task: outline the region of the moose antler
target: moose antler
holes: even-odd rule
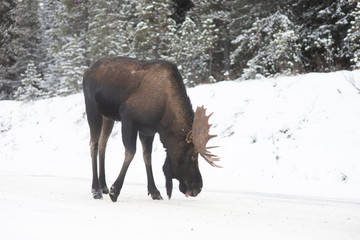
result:
[[[222,167],[217,165],[213,162],[221,160],[220,159],[220,158],[215,155],[211,154],[208,149],[214,148],[217,146],[210,147],[206,147],[207,144],[209,140],[217,136],[218,135],[211,135],[209,134],[209,130],[211,126],[208,122],[209,119],[213,113],[212,113],[207,116],[206,115],[206,110],[203,105],[202,107],[197,107],[194,117],[193,126],[192,125],[192,130],[189,135],[193,135],[187,137],[187,141],[192,141],[194,145],[195,149],[211,166],[220,168]]]

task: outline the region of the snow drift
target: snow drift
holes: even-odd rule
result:
[[[110,226],[127,225],[126,234],[136,231],[136,222],[147,228],[137,236],[157,237],[150,228],[161,230],[166,225],[169,231],[181,231],[198,236],[220,236],[234,238],[240,234],[239,225],[247,226],[242,233],[250,239],[262,239],[267,236],[279,238],[282,226],[290,227],[284,236],[292,236],[305,220],[312,219],[299,236],[314,240],[326,231],[330,238],[354,239],[360,235],[355,226],[360,223],[360,124],[360,71],[343,71],[332,73],[313,73],[291,77],[225,82],[199,86],[187,90],[194,107],[204,105],[215,114],[209,119],[212,124],[211,133],[218,134],[211,144],[222,146],[213,151],[220,156],[222,169],[211,168],[206,162],[200,162],[200,170],[203,176],[204,190],[197,198],[185,199],[176,188],[175,182],[173,199],[164,201],[159,205],[146,196],[146,176],[140,146],[127,174],[118,203],[111,205],[107,195],[101,203],[91,199],[91,167],[89,151],[89,135],[82,94],[46,99],[30,102],[0,101],[0,145],[1,159],[0,178],[1,223],[6,226],[5,236],[9,236],[48,239],[52,230],[60,234],[50,238],[62,238],[73,230],[78,234],[89,231],[85,236],[99,236],[95,229],[98,222],[109,237],[116,231]],[[290,217],[290,223],[278,216],[305,214],[302,207],[288,208],[287,203],[296,199],[303,203],[309,201],[323,204],[327,202],[345,204],[337,213],[338,207],[313,210],[314,214],[328,212],[324,216],[333,216],[334,225],[342,224],[347,228],[328,231],[321,219],[310,215],[300,219]],[[108,185],[112,184],[121,168],[124,153],[119,124],[115,126],[108,144],[106,167]],[[153,162],[154,178],[161,193],[165,195],[165,180],[161,169],[166,155],[157,137],[154,144]],[[262,195],[267,199],[287,199],[280,204],[271,200],[256,209],[256,203],[265,201]],[[247,220],[252,210],[265,218]],[[266,231],[254,235],[257,226],[265,226]],[[264,209],[279,207],[279,214]],[[266,224],[276,218],[273,229]],[[59,232],[57,226],[63,227],[69,232]],[[318,235],[314,234],[310,227],[317,227]],[[112,215],[121,210],[122,217]],[[168,218],[173,216],[178,217],[171,223]],[[348,218],[348,226],[343,222]],[[16,232],[19,227],[25,230]],[[346,230],[350,235],[341,233]],[[31,235],[31,229],[37,230]],[[17,219],[20,214],[23,220]]]

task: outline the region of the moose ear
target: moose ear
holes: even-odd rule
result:
[[[191,129],[190,131],[187,135],[186,137],[186,141],[188,144],[193,142],[193,132]]]

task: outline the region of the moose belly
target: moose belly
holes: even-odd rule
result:
[[[149,95],[145,98],[143,94],[140,98],[139,95],[135,95],[127,100],[125,103],[127,110],[130,114],[132,119],[137,122],[144,126],[144,131],[148,132],[151,128],[152,129],[160,124],[159,123],[163,115],[165,107],[165,102],[158,96],[149,97]]]
[[[139,131],[142,135],[147,136],[153,136],[157,133],[158,129],[157,126],[148,126],[140,125],[139,127]]]
[[[106,116],[106,117],[114,120],[119,121],[121,120],[120,113],[119,111],[121,103],[118,101],[116,101],[103,94],[99,93],[97,93],[95,97],[97,106],[97,108],[101,113],[102,115]]]
[[[121,117],[119,113],[119,111],[120,105],[118,104],[113,103],[103,104],[101,103],[102,102],[98,103],[101,114],[108,118],[112,119],[116,121],[121,121]]]

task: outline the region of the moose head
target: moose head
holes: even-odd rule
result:
[[[204,159],[212,166],[222,168],[214,163],[221,159],[215,155],[210,153],[209,149],[215,148],[217,146],[210,147],[206,147],[209,140],[217,136],[218,135],[210,135],[209,132],[211,125],[208,121],[212,114],[206,115],[206,110],[203,105],[202,107],[197,107],[194,117],[192,128],[188,133],[185,139],[177,146],[176,151],[170,153],[171,158],[168,153],[163,169],[166,180],[167,193],[170,199],[172,192],[172,179],[174,178],[179,181],[179,190],[187,196],[195,197],[201,192],[202,186],[202,179],[198,165],[198,157],[199,155]]]

